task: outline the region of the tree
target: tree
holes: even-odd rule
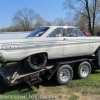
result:
[[[1,32],[6,32],[5,28],[3,27],[1,30]]]
[[[17,29],[13,26],[8,26],[10,27],[5,28],[6,32],[15,32],[16,30]]]
[[[62,18],[56,18],[53,23],[54,25],[61,26],[65,26],[66,24],[65,20]]]
[[[79,27],[83,32],[89,31],[88,26],[88,21],[87,17],[86,17],[83,15],[78,16],[80,17],[76,16],[76,18],[74,20],[76,21],[75,26]],[[77,15],[78,15],[78,14],[77,13]]]
[[[97,17],[100,4],[100,0],[66,0],[64,3],[64,8],[68,10],[66,10],[68,15],[69,14],[70,14],[74,16],[75,13],[76,15],[76,12],[80,15],[78,16],[82,15],[83,16],[87,19],[88,27],[89,31],[93,34],[94,34],[94,31],[96,19]]]
[[[36,16],[36,23],[34,24],[34,28],[38,28],[41,27],[46,26],[46,22],[38,13]]]
[[[46,22],[46,26],[51,26],[52,24],[52,22],[48,21]]]
[[[19,29],[22,29],[24,31],[29,31],[31,29],[36,16],[36,15],[33,9],[23,8],[25,9],[19,10],[14,14],[13,20],[12,18],[14,26]]]

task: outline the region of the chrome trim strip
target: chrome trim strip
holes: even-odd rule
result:
[[[66,46],[67,45],[80,44],[94,43],[100,43],[100,41],[84,41],[86,42],[82,41],[65,41],[57,42],[56,40],[56,43],[52,42],[44,43],[46,42],[38,43],[30,43],[16,44],[7,44],[0,46],[0,50],[8,50],[15,49],[28,48],[41,47],[45,46],[49,46],[62,45]]]
[[[32,44],[33,43],[29,44],[21,44],[17,45],[19,44],[11,45],[2,45],[0,48],[0,50],[7,50],[14,49],[27,48],[32,48],[36,47],[49,46],[62,45],[63,45],[63,42],[59,43],[44,43]]]

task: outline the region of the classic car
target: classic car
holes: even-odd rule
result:
[[[47,59],[52,59],[68,57],[72,57],[88,55],[95,54],[99,48],[100,44],[100,38],[98,37],[86,37],[79,29],[79,28],[72,26],[48,26],[46,27],[42,27],[35,30],[26,37],[22,39],[5,40],[1,40],[0,43],[0,60],[3,61],[23,61],[26,67],[27,65],[30,69],[34,70],[38,70],[41,69],[46,65],[47,61]]]

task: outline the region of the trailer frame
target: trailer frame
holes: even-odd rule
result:
[[[76,59],[76,58],[73,60],[71,60],[67,61],[69,60],[63,61],[63,60],[55,62],[54,64],[50,66],[46,66],[42,69],[38,71],[32,72],[25,72],[27,73],[22,75],[20,74],[24,67],[23,68],[23,63],[21,62],[17,62],[16,64],[6,65],[8,63],[4,64],[1,65],[3,65],[0,69],[0,76],[4,82],[8,87],[16,85],[20,83],[25,82],[30,85],[34,85],[35,84],[43,81],[44,80],[40,77],[42,76],[46,79],[48,80],[52,79],[50,78],[53,77],[59,68],[63,66],[61,65],[70,65],[73,70],[73,72],[76,67],[77,63],[83,62],[84,61],[88,61],[91,65],[92,69],[98,69],[95,65],[93,57],[92,59],[86,58],[82,58],[78,59],[80,58]],[[8,77],[5,73],[4,71],[6,71],[9,67],[9,69],[12,68],[16,67],[17,65],[17,71],[16,69],[14,73],[13,71],[12,77],[11,75],[9,79]],[[22,77],[19,77],[20,76]]]

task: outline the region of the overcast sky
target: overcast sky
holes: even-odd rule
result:
[[[14,15],[15,12],[16,14],[17,10],[22,9],[26,7],[33,9],[35,12],[40,14],[45,20],[52,21],[57,18],[65,18],[66,11],[63,9],[63,2],[66,0],[0,0],[0,28],[1,28],[5,27],[4,28],[12,25],[12,19]]]

